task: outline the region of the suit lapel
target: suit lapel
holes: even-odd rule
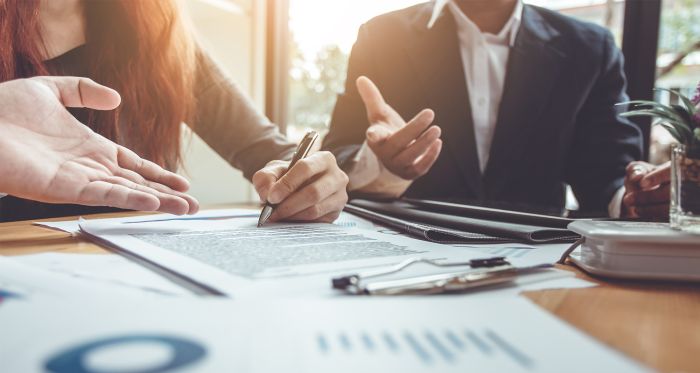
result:
[[[517,161],[527,146],[529,138],[535,134],[531,132],[543,118],[539,117],[551,96],[551,91],[558,77],[566,56],[562,51],[554,46],[554,40],[559,33],[552,29],[540,15],[529,6],[524,7],[521,26],[513,48],[510,53],[503,93],[489,159],[484,176],[484,183],[489,189],[488,194],[493,195],[507,184],[508,176],[517,165]]]
[[[411,43],[407,45],[408,58],[415,71],[415,76],[424,92],[429,107],[436,112],[435,124],[441,127],[443,133],[442,137],[444,144],[442,158],[448,154],[453,157],[465,182],[469,185],[477,196],[482,197],[482,185],[471,112],[457,32],[454,20],[448,9],[445,9],[432,28],[427,27],[434,4],[426,4],[425,11],[414,19],[414,37]]]

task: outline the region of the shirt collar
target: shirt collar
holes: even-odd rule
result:
[[[502,30],[499,32],[499,36],[509,32],[509,45],[513,47],[522,18],[523,10],[523,5],[522,0],[518,0],[512,14]],[[429,29],[433,27],[437,20],[444,11],[445,7],[453,0],[435,0],[435,2],[431,18],[427,26]]]

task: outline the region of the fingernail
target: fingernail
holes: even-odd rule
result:
[[[269,203],[274,204],[281,202],[282,198],[282,192],[277,189],[273,189],[269,194],[267,199]]]

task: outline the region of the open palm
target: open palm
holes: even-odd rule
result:
[[[120,98],[117,92],[84,78],[62,77],[37,77],[29,79],[13,80],[0,85],[0,192],[23,198],[52,203],[73,203],[94,206],[106,206],[149,211],[160,211],[178,214],[193,213],[198,209],[197,200],[183,193],[190,187],[185,179],[137,156],[135,153],[104,138],[76,120],[64,107],[85,107],[101,110],[112,110],[120,104]]]
[[[381,93],[374,83],[366,77],[362,76],[357,79],[356,84],[360,95],[365,105],[370,125],[366,133],[366,143],[386,168],[393,173],[406,180],[414,180],[427,173],[439,156],[442,147],[441,130],[438,126],[431,125],[435,116],[434,112],[429,109],[423,110],[407,123],[391,106],[386,103]]]

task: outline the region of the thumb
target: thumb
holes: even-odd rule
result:
[[[386,103],[381,93],[375,84],[368,78],[363,75],[356,80],[356,86],[366,108],[368,117],[371,122],[386,116]]]
[[[273,161],[253,175],[252,182],[259,196],[261,201],[266,202],[268,201],[268,195],[271,188],[283,174],[288,163],[281,161]]]
[[[108,87],[99,84],[88,78],[72,77],[38,77],[37,80],[46,85],[52,90],[66,107],[82,107],[99,110],[112,110],[119,106],[121,98],[118,92]]]

